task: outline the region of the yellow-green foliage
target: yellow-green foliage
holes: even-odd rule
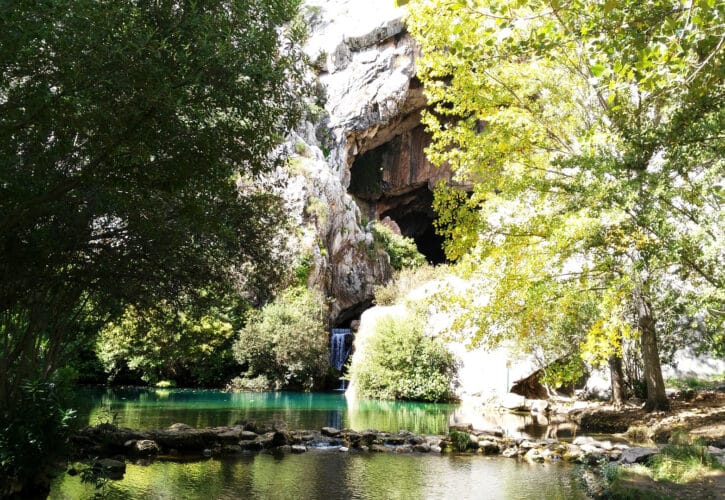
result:
[[[352,365],[350,375],[356,382],[360,395],[373,398],[427,401],[449,401],[455,397],[453,392],[457,371],[456,359],[440,340],[425,335],[422,320],[416,317],[395,318],[388,315],[379,319],[365,349],[363,358]]]
[[[163,380],[206,386],[222,384],[234,361],[231,356],[230,349],[234,334],[234,323],[240,319],[234,315],[234,306],[227,309],[215,308],[198,318],[190,311],[177,310],[163,301],[154,308],[142,310],[129,306],[119,320],[108,324],[99,334],[96,349],[98,356],[112,376],[116,373],[127,368],[138,372],[145,381],[154,384]]]
[[[683,3],[672,0],[645,2],[565,2],[505,0],[414,0],[409,7],[408,28],[422,47],[417,76],[422,80],[429,105],[422,118],[433,140],[426,152],[433,164],[450,166],[456,178],[472,187],[466,192],[442,185],[436,191],[437,228],[446,238],[445,254],[478,283],[476,296],[461,298],[458,325],[474,332],[472,341],[492,345],[513,337],[524,350],[544,351],[550,361],[581,346],[588,360],[598,363],[621,350],[622,338],[632,336],[647,309],[631,307],[649,301],[661,330],[680,334],[679,342],[691,342],[684,318],[698,318],[697,327],[716,351],[725,318],[721,313],[725,287],[721,181],[725,165],[721,98],[723,89],[722,10],[713,8],[714,2]],[[648,360],[646,369],[658,370]]]

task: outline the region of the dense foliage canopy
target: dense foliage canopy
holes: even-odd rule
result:
[[[440,339],[426,335],[422,319],[425,315],[412,314],[407,317],[382,316],[375,324],[374,330],[363,349],[363,354],[357,356],[350,368],[349,377],[355,381],[357,392],[361,397],[439,402],[454,400],[457,371],[456,357],[449,351]]]
[[[659,363],[658,335],[678,336],[680,344],[698,338],[722,349],[725,245],[722,203],[725,160],[724,61],[725,8],[721,2],[656,0],[645,2],[608,1],[423,0],[411,3],[409,27],[423,48],[418,70],[431,106],[423,119],[434,136],[428,155],[437,164],[448,163],[461,180],[474,185],[471,197],[447,187],[438,191],[439,229],[447,236],[447,257],[459,260],[472,277],[480,278],[482,295],[467,303],[459,324],[476,327],[475,341],[493,344],[512,337],[554,360],[581,343],[591,353],[619,355],[623,336],[640,338],[650,409],[667,406]]]
[[[141,311],[162,301],[194,300],[199,290],[218,291],[232,287],[262,292],[278,272],[274,257],[278,242],[274,229],[285,219],[278,200],[268,186],[258,188],[261,176],[274,170],[282,161],[274,150],[284,132],[294,125],[304,101],[299,95],[304,89],[299,24],[291,23],[297,11],[297,0],[259,2],[243,0],[187,1],[84,0],[20,1],[0,3],[0,416],[4,427],[26,380],[49,380],[74,350],[105,323],[133,304]],[[12,458],[3,457],[2,467],[14,475]]]
[[[246,369],[241,377],[233,382],[238,388],[253,389],[297,389],[309,390],[321,387],[329,367],[329,348],[327,324],[327,304],[318,292],[299,286],[288,289],[262,308],[251,313],[247,323],[241,331],[233,347],[235,359]]]

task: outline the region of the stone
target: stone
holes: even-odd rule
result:
[[[330,437],[335,437],[339,436],[342,432],[338,429],[333,427],[323,427],[321,430],[322,435]]]
[[[402,436],[388,436],[383,439],[383,443],[386,445],[399,446],[404,444],[407,442],[407,438]]]
[[[623,451],[620,459],[620,463],[624,464],[643,463],[649,458],[654,455],[658,452],[657,448],[645,447],[632,447]]]
[[[259,451],[263,449],[263,443],[259,440],[252,441],[239,441],[239,445],[243,451]]]
[[[138,440],[134,442],[132,449],[135,454],[139,456],[145,456],[158,454],[160,452],[160,448],[156,442],[152,440],[145,439],[143,440]]]
[[[505,449],[501,454],[503,456],[507,458],[509,458],[516,457],[518,454],[519,449],[514,446]]]
[[[304,453],[307,451],[307,447],[303,445],[292,445],[291,448],[291,452],[297,454]]]
[[[526,402],[530,409],[530,412],[540,414],[546,413],[549,409],[549,401],[545,400],[539,400],[530,400]]]
[[[226,429],[228,430],[223,430],[217,433],[217,438],[220,442],[225,443],[231,443],[229,444],[235,443],[239,441],[241,432],[244,432],[239,429]]]
[[[527,410],[526,403],[526,398],[520,395],[512,393],[508,393],[503,396],[501,403],[502,407],[511,411],[523,410]]]
[[[442,447],[436,445],[432,445],[431,447],[430,445],[430,451],[434,453],[441,453],[443,452],[443,448],[440,448]]]
[[[528,461],[535,462],[545,462],[545,455],[543,454],[541,449],[537,448],[530,448],[523,457]]]
[[[432,448],[428,443],[419,443],[421,444],[417,444],[413,445],[413,450],[417,452],[426,453],[427,453],[431,452]]]
[[[481,449],[484,454],[488,455],[499,454],[500,448],[498,444],[492,441],[485,440],[483,441],[479,441],[478,444],[479,449]]]
[[[239,433],[239,440],[246,441],[254,440],[258,438],[258,434],[254,432],[245,430]]]
[[[349,450],[349,448],[344,446],[341,446],[339,449],[340,452],[348,452]]]
[[[370,451],[374,452],[385,453],[389,452],[392,450],[390,448],[383,445],[377,444],[372,444],[374,445],[370,446]]]
[[[180,423],[175,423],[170,425],[167,429],[171,431],[183,431],[192,429],[192,427],[186,424]]]
[[[125,462],[109,458],[104,458],[96,461],[95,463],[101,470],[104,475],[109,478],[118,480],[122,478],[126,470],[126,466]]]

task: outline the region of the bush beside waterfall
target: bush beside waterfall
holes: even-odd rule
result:
[[[235,359],[246,369],[241,376],[232,381],[231,388],[248,390],[252,388],[259,390],[272,389],[294,389],[311,390],[319,387],[328,370],[328,336],[326,328],[326,308],[323,298],[316,292],[300,287],[293,287],[280,294],[276,299],[259,310],[253,312],[244,328],[240,331],[239,336],[233,347]]]
[[[359,361],[352,364],[350,371],[350,378],[355,381],[358,394],[363,397],[389,399],[413,400],[433,402],[451,401],[455,399],[454,387],[457,373],[457,365],[455,357],[443,344],[439,339],[425,335],[423,323],[419,318],[384,316],[379,319],[372,334],[367,343],[364,354]]]

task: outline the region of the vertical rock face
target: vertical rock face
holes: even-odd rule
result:
[[[374,286],[389,279],[391,272],[388,256],[376,247],[367,226],[367,221],[389,217],[399,223],[403,234],[410,236],[428,231],[433,216],[431,187],[439,180],[452,177],[447,169],[436,169],[425,158],[424,149],[431,141],[420,123],[420,114],[426,104],[421,85],[415,78],[416,46],[404,29],[405,8],[396,8],[391,0],[307,0],[302,9],[310,31],[306,52],[315,65],[319,98],[305,124],[291,138],[287,146],[292,161],[286,194],[290,210],[298,218],[297,252],[315,263],[309,284],[325,291],[332,298],[331,323],[340,325],[370,303]]]

